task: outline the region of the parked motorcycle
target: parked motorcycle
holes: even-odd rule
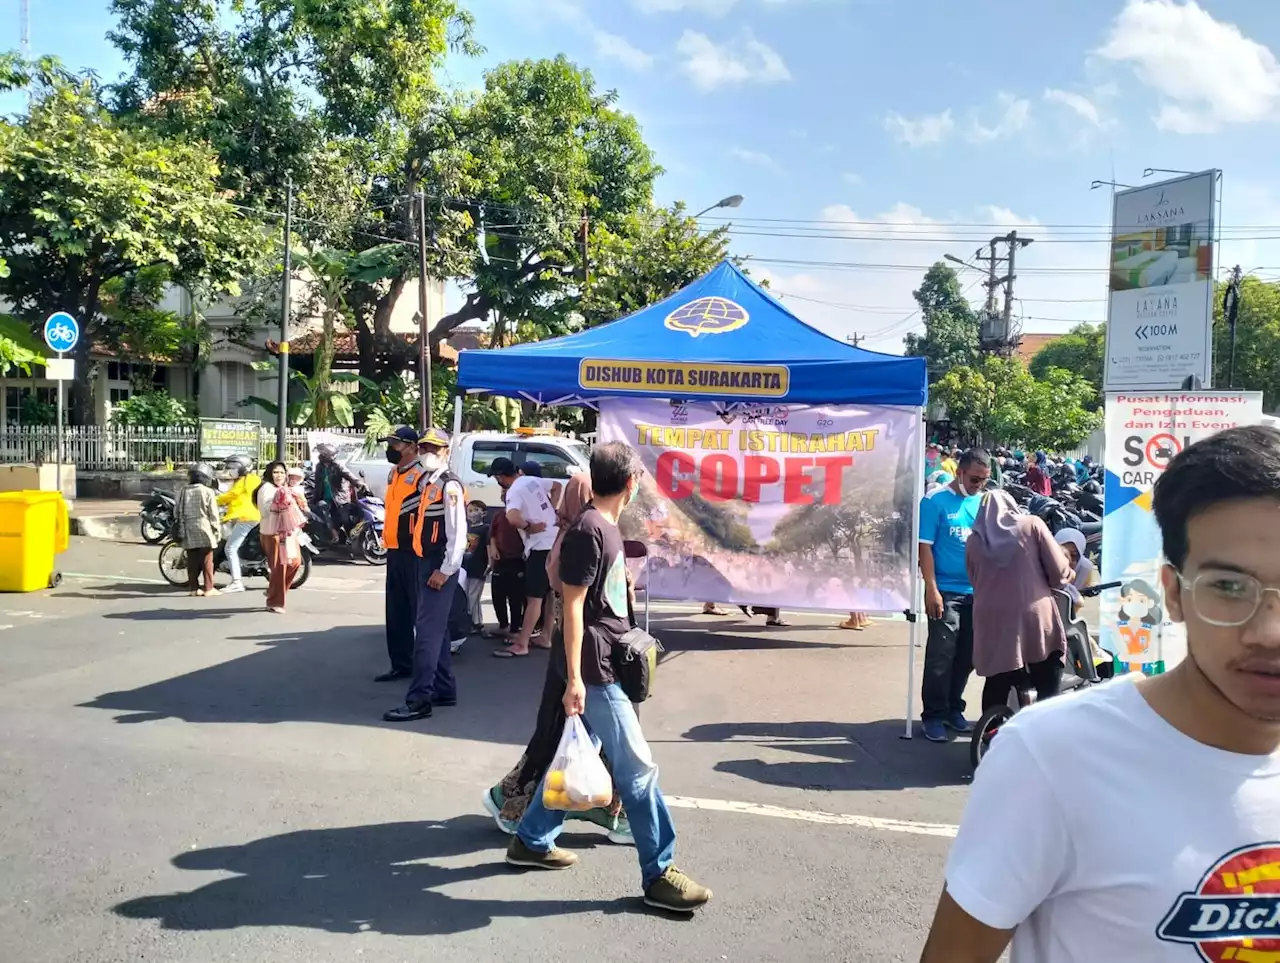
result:
[[[159,556],[159,567],[163,578],[172,585],[185,587],[188,583],[187,554],[179,541],[169,541],[161,548]],[[239,553],[242,577],[258,576],[264,578],[269,578],[269,567],[262,548],[258,525],[253,527],[241,545]],[[296,589],[305,584],[311,573],[313,555],[318,553],[318,549],[306,544],[306,540],[299,540],[302,542],[300,567],[291,584],[291,588]],[[230,573],[226,550],[226,543],[224,538],[214,552],[214,572]]]
[[[141,536],[146,543],[154,545],[173,537],[175,522],[175,497],[171,492],[160,490],[153,490],[149,496],[145,499],[139,512]]]
[[[385,514],[384,502],[366,491],[349,506],[349,511],[358,519],[349,531],[340,530],[336,541],[327,513],[311,511],[304,531],[319,548],[328,551],[338,550],[347,552],[354,558],[360,558],[372,565],[385,565],[387,561],[387,552],[382,539]]]

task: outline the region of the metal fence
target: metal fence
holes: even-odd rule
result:
[[[64,427],[62,434],[64,463],[75,465],[81,471],[131,471],[190,465],[200,461],[200,431],[196,428],[151,428],[108,426]],[[55,426],[9,426],[0,427],[0,464],[55,462],[56,458],[58,430]],[[310,459],[309,431],[305,429],[292,429],[286,434],[287,462],[294,464]],[[276,454],[275,430],[262,428],[256,455],[259,463],[273,459]],[[325,433],[363,439],[364,433],[349,429],[330,429]]]

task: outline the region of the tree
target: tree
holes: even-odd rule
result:
[[[934,383],[946,375],[952,368],[975,364],[979,358],[980,321],[964,296],[959,284],[957,273],[944,262],[938,261],[926,272],[921,285],[913,294],[923,319],[925,330],[923,335],[909,333],[904,340],[906,355],[926,358],[930,383]]]
[[[1048,343],[1037,352],[1029,364],[1031,374],[1042,381],[1050,369],[1057,368],[1074,373],[1094,387],[1094,395],[1088,406],[1095,411],[1102,406],[1103,363],[1105,354],[1105,328],[1103,324],[1082,323],[1074,327],[1067,333]]]
[[[1280,402],[1280,286],[1250,276],[1242,280],[1237,320],[1237,336],[1234,386],[1239,389],[1261,391],[1264,395],[1264,410],[1273,411]],[[1216,287],[1214,303],[1214,385],[1227,388],[1230,360],[1230,329],[1222,313],[1224,286],[1220,284]]]
[[[49,58],[26,66],[9,55],[0,66],[0,89],[15,89],[19,80],[33,83],[33,98],[27,113],[14,122],[0,120],[0,257],[5,257],[11,273],[0,282],[0,295],[13,304],[17,315],[36,325],[55,310],[66,310],[80,321],[83,335],[73,354],[85,372],[91,347],[104,331],[103,294],[107,284],[157,266],[166,267],[172,280],[193,290],[236,292],[239,278],[253,270],[265,240],[260,229],[217,192],[218,164],[203,145],[166,140],[153,133],[119,124],[102,107],[92,77],[69,75]],[[84,423],[90,417],[88,378],[71,384],[72,416]]]
[[[433,74],[448,52],[476,53],[470,15],[452,0],[134,0],[112,0],[118,23],[110,38],[134,69],[115,89],[115,109],[170,134],[193,135],[213,146],[222,162],[223,186],[239,191],[246,203],[280,210],[286,173],[291,171],[301,193],[328,193],[330,183],[341,192],[350,181],[322,181],[324,153],[346,155],[358,143],[367,162],[388,149],[398,162],[406,133],[422,120],[437,95]]]
[[[1035,449],[1059,451],[1077,447],[1100,423],[1100,416],[1086,407],[1093,396],[1093,385],[1064,369],[1050,368],[1043,380],[1037,379],[1016,360],[987,356],[976,366],[962,366],[951,369],[934,387],[933,393],[946,407],[950,421],[971,439]]]
[[[643,210],[627,215],[612,229],[601,225],[589,236],[590,280],[576,307],[586,327],[608,322],[632,313],[671,295],[711,270],[727,256],[729,238],[726,226],[702,234],[696,219],[688,216],[682,202],[671,207]]]

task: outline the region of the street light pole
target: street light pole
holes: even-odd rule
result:
[[[286,173],[286,207],[284,223],[284,250],[278,354],[278,381],[276,445],[276,460],[287,461],[288,402],[290,369],[289,349],[291,300],[291,237],[294,199],[291,173]]]
[[[724,198],[694,215],[693,218],[698,218],[714,210],[722,208],[737,208],[743,203],[744,197],[738,193]]]
[[[427,255],[426,196],[425,191],[417,194],[418,208],[418,248],[420,277],[419,282],[419,305],[420,385],[421,396],[420,409],[420,422],[424,430],[433,428],[432,383],[430,364],[431,354],[428,315],[427,272]]]

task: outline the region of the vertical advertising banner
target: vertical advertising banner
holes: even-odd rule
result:
[[[599,440],[625,442],[637,450],[646,470],[638,496],[622,518],[623,537],[645,542],[649,551],[648,588],[654,598],[836,611],[901,612],[911,607],[915,560],[911,531],[919,478],[920,410],[906,407],[790,407],[781,405],[684,403],[642,399],[608,399],[600,405]]]
[[[1104,386],[1105,391],[1179,390],[1188,376],[1198,376],[1202,385],[1211,385],[1212,359],[1213,240],[1218,171],[1213,170],[1115,194],[1114,199]]]
[[[1185,656],[1185,634],[1182,626],[1168,621],[1161,585],[1162,549],[1160,532],[1152,511],[1152,488],[1172,458],[1189,445],[1230,427],[1262,423],[1262,394],[1257,392],[1207,393],[1153,393],[1108,395],[1106,399],[1105,510],[1103,525],[1102,581],[1123,583],[1119,592],[1103,592],[1100,608],[1100,645],[1134,668],[1161,662],[1170,667]]]

